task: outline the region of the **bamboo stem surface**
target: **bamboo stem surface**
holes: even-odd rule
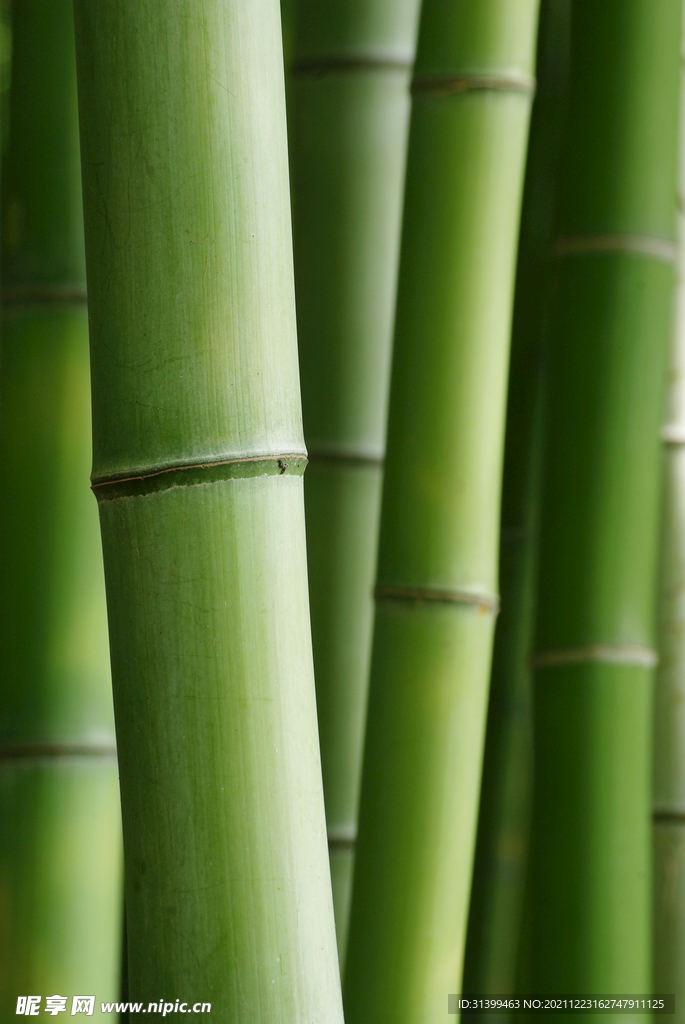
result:
[[[664,442],[664,497],[661,528],[661,549],[658,627],[659,664],[656,676],[654,738],[654,990],[676,993],[676,1006],[682,1006],[685,999],[685,886],[683,882],[685,867],[685,719],[683,715],[685,676],[685,604],[682,597],[685,573],[685,214],[685,77],[681,52],[681,121],[680,125],[677,290],[675,327],[670,358],[666,419],[662,434]]]
[[[121,833],[103,574],[95,501],[89,492],[90,440],[89,368],[72,7],[66,0],[27,0],[13,9],[13,61],[9,133],[2,178],[2,340],[0,346],[0,498],[3,538],[0,548],[0,895],[0,1018],[13,1020],[19,995],[94,992],[103,1000],[115,999],[118,991],[121,884]]]
[[[310,459],[305,485],[312,626],[323,775],[339,953],[343,963],[353,863],[370,653],[377,540],[409,105],[409,83],[418,13],[416,0],[367,0],[363,3],[300,4],[289,100],[290,150],[298,327],[305,435]]]
[[[344,991],[348,1024],[433,1021],[445,1014],[447,993],[456,992],[461,978],[496,598],[500,487],[507,372],[516,250],[534,62],[537,3],[446,3],[430,0],[422,8],[415,68],[390,398],[387,459],[383,489],[374,640],[357,852]]]
[[[463,985],[464,993],[513,993],[520,937],[532,794],[533,722],[532,681],[529,660],[533,642],[542,427],[544,354],[549,338],[551,249],[554,197],[566,73],[570,0],[544,0],[541,5],[535,100],[532,112],[517,267],[504,456],[500,561],[501,608],[496,625],[476,851]],[[505,1014],[486,1018],[492,1023],[510,1018]]]
[[[87,254],[92,337],[94,452],[93,485],[100,502],[123,803],[130,999],[209,1001],[218,1020],[319,1024],[340,1021],[341,1011],[318,748],[307,592],[302,475],[306,459],[301,424],[289,211],[282,48],[277,0],[156,0],[146,5],[78,0],[76,13]]]
[[[580,1],[573,4],[568,112],[563,153],[556,241],[558,291],[552,347],[543,499],[535,669],[536,690],[532,964],[534,989],[567,993],[649,991],[651,983],[650,731],[654,652],[654,607],[660,484],[659,442],[667,345],[671,332],[678,72],[681,8],[680,0],[610,0],[600,8]]]

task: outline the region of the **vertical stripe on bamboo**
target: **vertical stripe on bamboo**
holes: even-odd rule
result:
[[[685,197],[685,78],[681,51],[681,120],[680,124],[677,292],[675,326],[671,349],[665,425],[661,433],[664,443],[664,479],[659,590],[658,640],[660,658],[656,676],[654,738],[654,902],[654,966],[653,981],[655,990],[674,992],[679,1007],[685,998],[685,721],[683,714],[685,671],[683,580],[685,572],[685,325],[685,218],[682,211]]]

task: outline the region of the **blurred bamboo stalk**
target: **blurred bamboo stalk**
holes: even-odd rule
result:
[[[23,0],[13,8],[13,59],[9,134],[2,175],[2,340],[0,346],[0,502],[2,526],[0,565],[0,1018],[14,1019],[19,995],[95,992],[103,999],[115,999],[118,990],[121,883],[121,832],[102,562],[95,501],[89,491],[90,447],[89,369],[72,8],[69,0]]]
[[[535,580],[542,432],[544,351],[548,343],[551,290],[551,251],[555,183],[557,171],[567,64],[570,0],[541,0],[537,66],[537,88],[532,113],[518,255],[504,457],[500,559],[501,608],[496,625],[475,860],[462,992],[477,994],[513,993],[523,902],[532,792],[533,720],[530,660],[535,616]],[[491,1024],[508,1017],[482,1017]]]
[[[291,68],[294,39],[294,28],[298,5],[297,0],[280,0],[281,21],[284,63],[284,69],[286,77],[286,90],[288,85],[289,73]]]
[[[532,960],[534,990],[566,993],[651,991],[651,867],[650,842],[651,717],[654,664],[654,607],[660,484],[659,442],[667,348],[671,334],[675,216],[680,0],[607,0],[601,5],[577,0],[573,3],[568,107],[557,218],[557,294],[552,347],[543,492],[535,672],[535,776],[532,889]]]
[[[0,0],[0,154],[4,159],[7,137],[9,87],[11,75],[11,56],[12,44],[11,21],[9,10],[9,0]]]
[[[92,354],[94,445],[93,486],[98,496],[105,561],[124,825],[130,999],[206,1001],[220,1020],[334,1024],[342,1017],[321,785],[308,606],[302,476],[306,459],[301,426],[289,210],[282,44],[276,0],[166,0],[134,5],[117,0],[76,0],[76,17]]]
[[[505,400],[518,229],[533,78],[538,3],[534,0],[427,0],[422,9],[415,69],[390,400],[387,459],[383,489],[375,627],[357,853],[344,990],[347,1024],[412,1024],[441,1018],[461,980],[495,612]]]
[[[359,4],[333,0],[325,4],[300,3],[288,104],[295,268],[304,427],[310,461],[305,486],[312,628],[324,789],[339,952],[343,964],[352,874],[373,616],[373,591],[389,379],[409,105],[409,76],[413,62],[418,0],[363,0]]]
[[[675,993],[677,1007],[685,1004],[685,165],[685,89],[684,56],[681,52],[681,105],[679,173],[678,235],[679,243],[676,318],[671,355],[666,420],[662,434],[665,445],[664,502],[662,516],[659,614],[658,618],[659,662],[656,679],[654,766],[654,991]]]

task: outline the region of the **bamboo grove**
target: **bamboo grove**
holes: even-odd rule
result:
[[[5,0],[0,10],[1,209],[0,244],[0,1017],[81,1011],[72,998],[90,992],[93,1018],[141,1022],[151,1013],[206,1012],[225,1024],[435,1024],[460,1017],[457,996],[675,994],[677,1021],[685,999],[685,606],[685,406],[683,0],[282,0]],[[460,1014],[465,1020],[529,1020],[505,1008]]]

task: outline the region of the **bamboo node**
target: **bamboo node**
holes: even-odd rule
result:
[[[70,743],[47,742],[43,743],[17,743],[0,746],[0,760],[10,760],[67,757],[93,757],[116,758],[117,754],[116,746],[81,743]]]
[[[534,94],[536,85],[535,81],[531,76],[507,74],[509,75],[440,75],[420,77],[415,78],[411,84],[411,93],[415,95],[429,93],[434,96],[455,94],[476,91],[494,91],[522,93],[529,96]]]
[[[530,659],[531,668],[536,669],[558,666],[569,664],[596,663],[631,665],[653,668],[658,664],[658,655],[656,651],[643,645],[621,644],[594,644],[578,647],[553,649],[536,653]]]
[[[329,829],[327,836],[329,850],[334,852],[351,851],[355,850],[357,836],[355,828],[348,829]]]
[[[307,463],[307,456],[301,453],[252,456],[174,464],[155,469],[151,468],[121,476],[91,479],[91,487],[99,502],[181,486],[191,486],[216,480],[257,475],[302,475]]]
[[[400,57],[379,57],[359,55],[341,55],[339,56],[325,56],[297,59],[291,65],[291,74],[299,76],[322,76],[329,73],[357,71],[394,70],[405,72],[412,68],[413,62],[410,58]]]
[[[87,304],[87,293],[85,288],[77,286],[65,285],[55,285],[23,284],[3,287],[0,294],[2,306],[32,305],[37,304],[76,304],[80,305]]]
[[[428,602],[439,602],[455,604],[464,604],[477,606],[481,614],[495,613],[499,612],[499,596],[495,594],[462,590],[447,591],[432,589],[378,586],[375,590],[374,595],[376,600],[388,600],[405,601],[417,604]]]
[[[376,467],[383,465],[384,460],[382,455],[362,454],[353,452],[339,451],[312,450],[310,449],[308,453],[309,462],[333,463],[352,464]]]
[[[647,256],[669,263],[675,262],[678,253],[677,244],[660,238],[646,236],[615,234],[599,235],[589,235],[567,236],[558,237],[553,246],[554,255],[559,258],[596,253],[624,253]]]
[[[653,810],[653,820],[656,822],[676,824],[685,824],[685,807],[681,805],[670,806],[656,804]]]
[[[661,433],[661,438],[664,444],[671,446],[685,445],[685,424],[668,424],[663,426]]]

